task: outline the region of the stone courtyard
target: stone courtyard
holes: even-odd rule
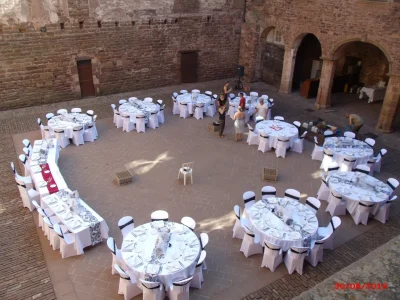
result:
[[[279,170],[278,182],[272,184],[281,196],[287,187],[301,190],[301,203],[306,197],[315,195],[320,185],[319,162],[311,160],[312,143],[306,142],[303,154],[289,152],[285,159],[275,157],[275,152],[260,153],[255,146],[248,146],[245,141],[237,143],[233,139],[233,122],[227,118],[225,138],[221,139],[207,130],[207,124],[216,119],[182,119],[172,113],[171,92],[196,88],[218,92],[224,80],[159,88],[0,112],[2,145],[1,154],[0,251],[0,299],[123,299],[117,294],[119,277],[111,275],[111,254],[105,243],[86,249],[84,255],[62,259],[58,251],[52,250],[37,223],[37,214],[22,207],[9,165],[10,161],[17,162],[17,156],[22,150],[22,139],[27,138],[32,141],[41,137],[36,122],[37,118],[61,108],[81,107],[85,111],[92,108],[98,116],[99,140],[78,147],[71,145],[61,151],[59,165],[68,186],[79,191],[81,197],[105,219],[110,229],[109,235],[115,238],[118,246],[123,241],[117,222],[124,215],[133,215],[136,226],[148,222],[152,211],[162,209],[169,211],[169,219],[178,222],[184,216],[192,216],[197,222],[196,233],[207,232],[211,238],[207,250],[207,268],[203,289],[191,289],[190,299],[290,299],[297,296],[301,299],[336,298],[373,299],[394,299],[398,289],[398,240],[400,207],[397,202],[392,207],[390,219],[385,225],[371,219],[367,226],[355,224],[349,215],[341,217],[342,225],[336,232],[334,250],[324,252],[324,261],[315,268],[305,262],[304,275],[288,274],[283,263],[274,273],[260,267],[262,255],[245,258],[239,250],[241,241],[232,238],[232,228],[234,220],[233,205],[242,205],[242,193],[252,189],[260,199],[260,189],[269,183],[261,180],[262,167],[273,167]],[[251,89],[276,99],[273,115],[283,115],[286,121],[310,121],[320,117],[342,129],[346,122],[344,111],[370,111],[365,102],[348,102],[342,106],[338,103],[330,112],[314,110],[312,101],[302,99],[294,95],[282,95],[274,88],[263,83],[254,83]],[[166,101],[166,123],[156,130],[147,129],[146,133],[124,132],[113,125],[110,104],[131,96],[142,98],[148,96]],[[382,134],[374,131],[376,120],[373,113],[365,114],[365,124],[361,135],[378,134],[376,149],[386,148],[389,152],[385,157],[381,173],[376,173],[376,177],[382,180],[400,175],[398,133]],[[390,286],[384,291],[339,291],[334,289],[334,282],[387,282]],[[194,161],[194,184],[185,186],[175,178],[182,163]],[[133,170],[133,184],[119,187],[113,183],[114,173],[125,168]],[[331,216],[324,212],[327,203],[323,201],[318,214],[319,226],[327,226]]]

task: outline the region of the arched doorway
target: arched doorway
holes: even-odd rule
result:
[[[322,63],[321,59],[322,52],[321,45],[317,37],[313,34],[305,34],[301,40],[301,36],[297,42],[300,43],[297,50],[292,82],[292,91],[296,91],[299,90],[303,83],[308,80],[320,77],[322,67]],[[318,89],[318,85],[317,84],[315,93]]]
[[[260,37],[261,51],[261,79],[268,84],[278,87],[280,86],[282,74],[284,55],[285,50],[284,47],[284,42],[282,32],[274,27],[268,27],[262,32]]]

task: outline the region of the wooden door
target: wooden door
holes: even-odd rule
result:
[[[78,71],[80,86],[81,91],[81,95],[82,97],[86,97],[95,96],[95,90],[93,81],[91,60],[82,60],[77,62]]]
[[[182,52],[181,55],[181,82],[184,83],[190,83],[197,82],[197,78],[198,58],[198,53],[194,51],[190,52]]]

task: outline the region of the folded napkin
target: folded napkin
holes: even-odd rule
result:
[[[41,145],[43,141],[41,140],[35,140],[34,145]]]
[[[75,229],[80,227],[81,226],[81,222],[79,220],[75,220],[70,223],[72,229]]]
[[[38,187],[46,187],[47,186],[47,182],[43,181],[39,182],[36,184]]]
[[[55,208],[55,212],[58,213],[62,212],[66,210],[65,207],[64,207],[60,205],[59,206]]]
[[[157,274],[159,272],[160,268],[160,266],[155,264],[148,264],[146,268],[146,273],[155,274]]]
[[[65,218],[63,219],[67,221],[74,217],[70,212],[66,212],[68,213],[62,218]]]
[[[279,238],[281,237],[280,233],[276,230],[275,229],[271,229],[267,232],[274,237]]]

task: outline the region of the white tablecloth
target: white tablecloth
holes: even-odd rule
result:
[[[317,238],[318,220],[314,213],[304,205],[295,200],[286,198],[268,198],[257,202],[252,206],[249,212],[249,222],[252,230],[261,244],[264,241],[278,245],[282,247],[283,251],[287,251],[291,247],[303,247],[305,243],[309,243]],[[289,213],[292,217],[294,223],[290,226],[286,224],[282,218],[277,216],[279,210],[284,210],[283,215]],[[274,212],[270,211],[274,209]]]
[[[137,283],[141,279],[150,277],[152,278],[157,277],[158,281],[162,282],[167,290],[173,282],[193,275],[200,253],[200,242],[195,233],[185,226],[179,223],[159,221],[160,222],[153,222],[142,225],[136,228],[124,238],[121,248],[123,261],[124,261],[127,273],[137,279]],[[169,230],[171,234],[169,244],[171,245],[167,248],[163,258],[157,258],[153,253],[158,236],[159,230]]]
[[[44,197],[49,195],[49,191],[46,185],[42,185],[44,181],[39,164],[48,163],[52,176],[56,183],[59,190],[67,188],[67,185],[57,165],[59,154],[59,150],[60,148],[57,139],[52,139],[50,140],[36,140],[33,146],[31,158],[29,164],[31,177],[34,184],[35,184],[36,189],[40,194],[42,200]],[[39,161],[40,157],[40,150],[47,151],[47,157],[45,160]],[[47,148],[50,142],[53,146],[52,148]]]
[[[386,201],[387,201],[393,190],[388,185],[373,177],[359,172],[337,172],[328,177],[328,182],[330,189],[341,195],[347,202],[347,209],[351,214],[354,213],[359,203],[359,201],[375,203],[375,205],[379,206]]]
[[[257,101],[253,101],[251,96],[246,96],[244,97],[246,100],[246,110],[248,110],[249,114],[252,115],[255,113],[256,107],[258,103],[258,99]],[[240,97],[236,97],[234,100],[229,102],[229,103],[234,105],[235,107],[235,112],[236,112],[240,103]]]
[[[86,114],[80,113],[67,113],[69,114],[55,116],[48,121],[48,126],[53,130],[64,130],[64,133],[67,138],[73,138],[73,128],[80,126],[84,126],[84,130],[88,125],[92,124],[92,117]]]
[[[211,100],[210,96],[208,96],[204,94],[197,94],[197,97],[191,93],[186,93],[184,94],[178,95],[177,100],[179,104],[183,103],[187,103],[189,112],[191,114],[193,114],[193,104],[204,104],[203,111],[203,112],[207,112],[207,109],[210,104]]]
[[[257,132],[269,136],[270,147],[276,148],[278,141],[278,137],[284,137],[289,139],[288,147],[292,147],[294,142],[298,137],[298,129],[293,125],[285,122],[272,120],[261,121],[261,122],[257,123],[255,127]]]
[[[365,142],[354,139],[342,137],[334,137],[330,138],[327,138],[324,143],[324,148],[330,149],[333,153],[333,158],[339,165],[343,162],[344,158],[356,159],[355,166],[359,164],[366,164],[368,160],[373,157],[373,149]]]
[[[362,99],[364,95],[365,94],[368,98],[369,96],[368,103],[370,103],[376,101],[380,101],[384,100],[385,95],[386,91],[386,88],[370,88],[364,87],[360,89],[360,94],[359,98]]]
[[[76,249],[82,249],[88,246],[93,246],[102,241],[102,239],[107,239],[109,229],[104,219],[100,216],[81,199],[79,199],[80,205],[76,207],[71,212],[70,205],[70,196],[68,195],[72,190],[66,189],[57,193],[56,193],[43,198],[41,202],[42,208],[50,208],[54,213],[68,229],[70,231],[75,235],[76,243]]]
[[[155,104],[151,102],[147,102],[139,100],[130,100],[130,101],[119,106],[119,112],[122,113],[128,113],[132,122],[136,124],[136,115],[139,114],[144,114],[145,116],[145,123],[147,123],[150,115],[153,112],[158,112],[159,110],[159,105]]]

